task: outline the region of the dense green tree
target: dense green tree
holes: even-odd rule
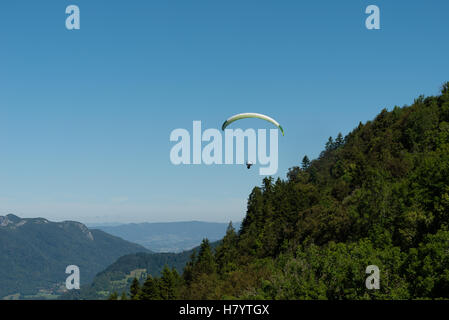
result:
[[[138,280],[136,279],[138,278],[134,278],[130,288],[130,296],[132,300],[138,299],[139,298],[138,295],[140,291],[140,285]]]
[[[143,285],[139,294],[139,299],[142,300],[156,300],[161,299],[161,296],[159,284],[159,279],[155,278],[154,278],[150,275],[149,275]]]
[[[210,243],[208,239],[204,239],[201,245],[199,250],[198,257],[194,266],[194,273],[196,274],[200,274],[204,273],[207,274],[211,274],[215,272],[216,270],[216,264]]]
[[[325,146],[325,150],[327,151],[331,151],[335,148],[335,144],[332,137],[329,137],[329,138]]]
[[[224,274],[232,271],[237,268],[237,263],[239,252],[237,247],[238,241],[238,236],[231,222],[230,222],[227,229],[226,234],[222,240],[221,244],[216,248],[215,258],[217,265],[218,270],[220,274]]]
[[[341,147],[344,143],[344,139],[342,134],[340,131],[340,134],[339,132],[335,141],[335,147],[337,148]]]
[[[310,165],[310,161],[307,155],[305,155],[302,160],[301,166],[303,170],[307,170],[308,169]]]
[[[178,287],[180,283],[180,277],[175,269],[170,270],[168,266],[165,266],[162,272],[162,275],[159,281],[159,290],[161,299],[166,300],[173,300],[178,298]]]
[[[183,271],[182,277],[187,286],[191,284],[193,280],[194,275],[193,272],[194,266],[196,262],[197,258],[196,252],[195,251],[191,253],[190,258],[190,259],[186,264]]]

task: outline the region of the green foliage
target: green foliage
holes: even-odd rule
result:
[[[159,280],[160,279],[154,278],[150,275],[149,275],[142,287],[139,296],[140,300],[155,300],[160,299]]]
[[[422,243],[420,243],[418,248],[411,248],[406,263],[407,277],[411,286],[411,291],[413,296],[431,298],[449,298],[449,231],[443,229],[434,234],[427,235]]]
[[[222,240],[220,245],[216,249],[215,258],[217,265],[217,271],[221,274],[226,274],[233,271],[237,269],[237,264],[235,263],[239,255],[237,248],[238,236],[231,222],[230,222],[225,236]]]
[[[131,300],[135,300],[139,298],[138,296],[141,289],[140,290],[140,285],[138,280],[136,279],[138,278],[134,278],[130,288],[130,296]]]
[[[307,155],[305,155],[302,161],[301,166],[303,170],[307,170],[308,169],[310,165],[310,161]]]
[[[168,266],[165,266],[162,272],[162,275],[159,281],[159,286],[160,298],[163,300],[173,300],[178,298],[178,289],[180,282],[180,277],[176,269],[169,269]]]
[[[270,298],[277,299],[403,299],[409,298],[407,282],[399,276],[404,262],[404,255],[398,247],[375,248],[369,239],[362,239],[357,242],[347,244],[331,242],[323,246],[318,246],[314,244],[307,244],[298,248],[295,256],[286,256],[285,261],[279,263],[279,267],[270,287],[271,294]],[[367,291],[365,287],[365,280],[367,276],[365,272],[367,266],[373,264],[378,266],[382,273],[380,290]]]

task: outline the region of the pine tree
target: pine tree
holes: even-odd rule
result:
[[[199,252],[197,261],[194,267],[194,274],[200,274],[204,273],[207,274],[211,274],[215,272],[216,270],[216,265],[213,253],[208,239],[204,239],[201,244]]]
[[[156,278],[154,278],[150,275],[149,275],[143,285],[141,289],[141,291],[139,297],[140,300],[156,300],[161,299],[160,291],[158,281],[160,281]]]
[[[327,143],[326,142],[325,149],[326,151],[330,151],[334,149],[335,148],[335,144],[332,137],[330,136]]]
[[[449,93],[449,82],[445,82],[447,83],[444,83],[441,89],[441,92],[443,96],[446,95],[446,97]]]
[[[176,270],[170,270],[167,265],[165,265],[162,271],[162,275],[160,279],[159,285],[160,295],[163,300],[173,300],[177,298],[177,288],[179,275],[177,274]]]
[[[194,250],[190,256],[189,260],[184,267],[182,276],[185,283],[189,286],[193,280],[194,265],[196,264],[197,258],[196,253]]]
[[[226,272],[231,271],[236,268],[236,261],[238,254],[237,248],[238,236],[233,226],[232,222],[230,222],[227,228],[226,234],[221,243],[216,250],[216,254],[215,254],[218,270],[222,273]]]
[[[132,300],[134,300],[138,299],[138,295],[140,291],[140,285],[138,280],[136,279],[138,278],[134,278],[130,288],[130,296]]]
[[[245,217],[242,223],[240,233],[245,234],[250,225],[258,224],[258,219],[262,211],[263,205],[263,196],[261,188],[257,187],[254,187],[249,197],[247,204],[247,212]]]
[[[335,147],[337,148],[343,146],[344,142],[344,139],[342,133],[340,132],[337,137],[335,143]]]
[[[122,294],[120,300],[128,300],[128,298],[126,292],[122,292]]]
[[[307,170],[308,169],[310,165],[310,161],[307,155],[305,155],[302,161],[302,165],[301,166],[303,170]]]

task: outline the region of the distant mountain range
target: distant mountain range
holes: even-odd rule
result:
[[[10,214],[6,216],[0,216],[0,298],[31,298],[36,299],[53,298],[65,290],[64,286],[66,277],[65,270],[68,265],[77,265],[80,269],[81,284],[91,282],[95,275],[122,256],[130,253],[151,252],[142,246],[129,242],[100,230],[90,230],[83,224],[74,221],[52,222],[42,218],[23,219],[17,216]]]
[[[191,221],[189,222],[150,223],[135,223],[116,226],[94,226],[96,228],[129,241],[139,244],[155,252],[179,252],[191,249],[199,245],[204,238],[214,241],[221,239],[225,235],[228,223],[220,223]],[[240,230],[240,222],[232,224],[236,230]]]

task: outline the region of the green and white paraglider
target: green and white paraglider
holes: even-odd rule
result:
[[[238,120],[248,118],[256,118],[260,119],[265,120],[273,124],[277,127],[278,127],[284,137],[284,131],[282,127],[277,121],[270,117],[269,116],[257,113],[240,113],[242,114],[237,114],[229,118],[224,122],[222,126],[222,130],[224,131],[227,126],[232,123]]]

